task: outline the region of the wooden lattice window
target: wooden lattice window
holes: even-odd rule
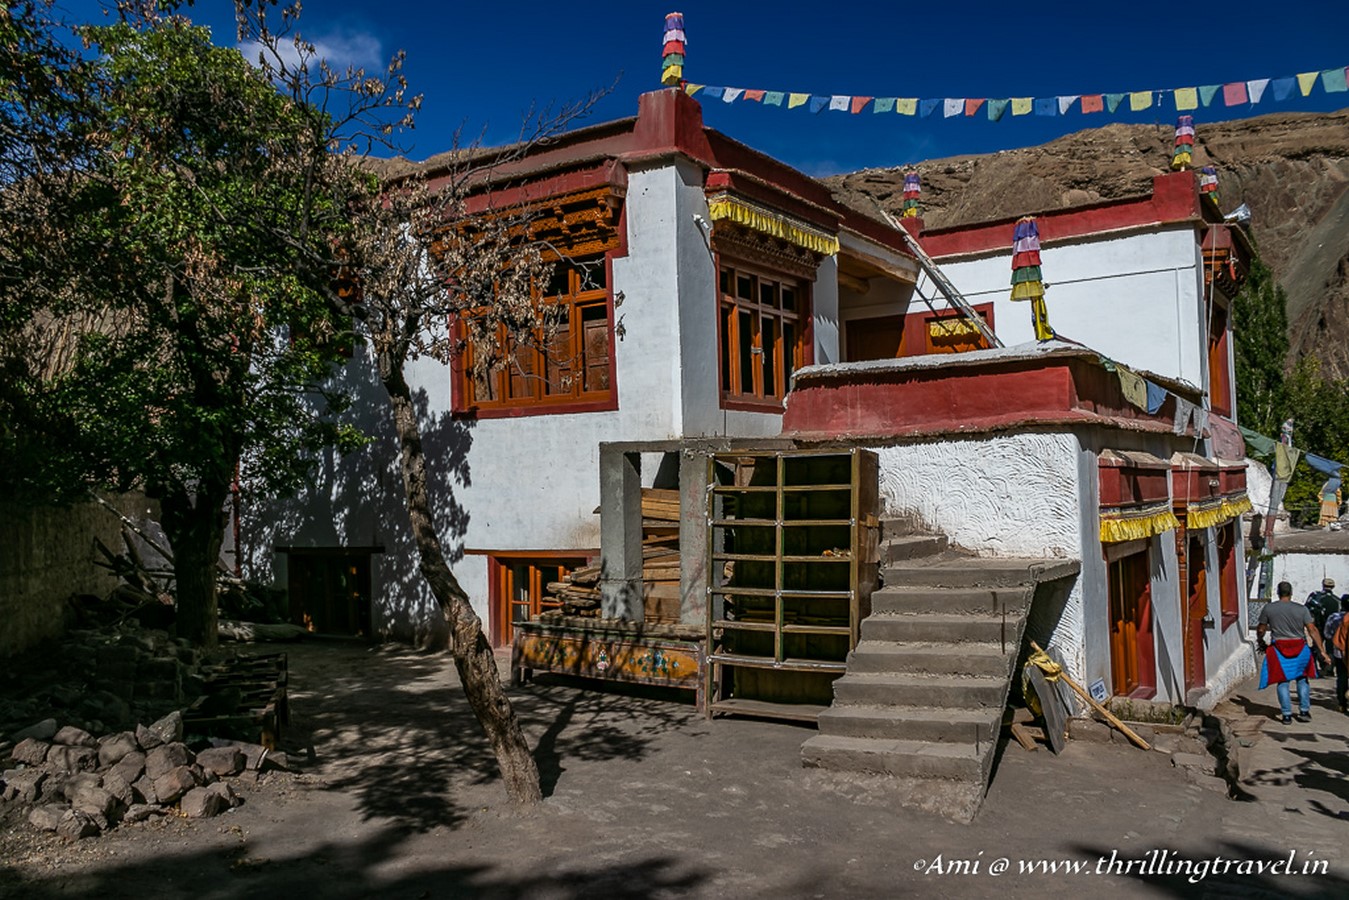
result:
[[[550,583],[560,582],[575,569],[587,565],[584,557],[519,557],[511,555],[489,556],[492,608],[490,625],[493,645],[498,646],[510,645],[516,624],[535,620],[543,612],[561,607],[561,600],[548,594],[547,588]]]
[[[602,256],[584,260],[560,262],[554,267],[550,283],[540,291],[541,323],[530,341],[515,344],[513,364],[474,375],[475,348],[468,346],[459,370],[458,408],[493,411],[535,407],[545,411],[559,407],[613,403],[611,334],[612,330],[606,259]],[[499,346],[506,347],[509,339],[504,325],[497,330]]]
[[[780,410],[794,372],[809,363],[809,291],[805,281],[762,273],[741,265],[724,263],[720,270],[719,333],[720,361],[720,389],[723,405],[743,404],[765,406]]]

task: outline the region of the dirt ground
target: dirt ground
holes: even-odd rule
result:
[[[580,683],[542,680],[512,693],[541,767],[546,803],[523,813],[507,804],[489,751],[456,685],[449,657],[387,647],[316,643],[290,647],[293,750],[299,750],[300,771],[235,779],[245,805],[212,820],[163,818],[76,843],[37,833],[12,815],[0,821],[0,896],[21,898],[468,897],[524,898],[641,897],[1035,897],[1085,894],[1113,897],[1349,897],[1349,802],[1343,734],[1306,734],[1326,752],[1277,777],[1264,773],[1259,798],[1241,802],[1190,781],[1165,755],[1116,744],[1073,742],[1061,757],[1004,746],[984,808],[970,826],[898,806],[886,781],[802,769],[798,746],[813,732],[791,724],[723,718],[708,722],[686,701],[589,690]],[[1299,776],[1308,765],[1323,775],[1312,785]],[[1315,725],[1332,717],[1323,698]]]

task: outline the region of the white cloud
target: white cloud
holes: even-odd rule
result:
[[[332,32],[315,38],[305,38],[313,43],[317,58],[326,60],[333,69],[340,71],[350,66],[361,67],[371,73],[380,73],[388,63],[380,40],[371,34],[358,32]],[[299,64],[299,54],[291,40],[284,39],[279,42],[277,52],[289,67]],[[241,53],[251,61],[257,61],[262,51],[262,47],[256,40],[237,45]]]

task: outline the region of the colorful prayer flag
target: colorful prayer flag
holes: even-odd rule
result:
[[[1223,85],[1224,103],[1227,106],[1235,106],[1247,103],[1248,99],[1245,82],[1236,82]]]
[[[1309,95],[1320,73],[1316,72],[1309,72],[1305,73],[1300,73],[1296,76],[1301,94],[1304,98]]]
[[[919,106],[919,113],[921,117],[925,118],[930,116],[941,102],[938,99],[932,98],[921,100]]]
[[[721,98],[725,90],[724,86],[708,86],[704,88],[704,94],[706,97]]]
[[[1153,102],[1153,96],[1152,91],[1136,91],[1130,93],[1129,97],[1130,107],[1131,111],[1141,111],[1150,108]]]
[[[776,91],[765,91],[763,100],[764,106],[781,106],[785,95],[784,92]]]
[[[851,97],[846,95],[832,95],[829,97],[828,108],[832,111],[847,111],[849,108]]]
[[[1198,106],[1198,92],[1196,88],[1192,87],[1176,89],[1173,93],[1176,110],[1195,110]]]
[[[1011,107],[1013,116],[1025,115],[1032,112],[1034,99],[1029,97],[1023,97],[1019,98],[1011,98]]]
[[[988,101],[987,114],[990,121],[999,121],[1005,113],[1010,103],[1010,99],[994,99]]]
[[[1326,92],[1331,93],[1346,92],[1349,88],[1349,82],[1346,78],[1346,68],[1333,69],[1326,70],[1321,73],[1321,79],[1323,88]]]
[[[693,96],[705,88],[705,85],[697,84],[685,84],[685,91],[688,95]]]
[[[873,107],[873,113],[886,113],[893,112],[895,107],[896,98],[876,98]]]
[[[752,102],[762,102],[766,93],[764,90],[746,90],[744,93],[744,100]]]
[[[805,105],[810,98],[810,95],[805,93],[790,93],[788,99],[788,108],[793,109]]]
[[[863,97],[853,96],[851,102],[851,112],[854,114],[859,114],[872,99],[871,97]]]
[[[917,98],[896,98],[895,109],[897,114],[912,116],[915,115],[917,107]]]
[[[1052,117],[1057,115],[1057,103],[1055,98],[1037,98],[1034,102],[1034,114],[1037,116],[1048,116]]]
[[[1205,85],[1198,88],[1200,100],[1203,106],[1207,109],[1220,87],[1219,85]]]
[[[809,101],[809,112],[817,114],[828,106],[831,98],[829,96],[815,95],[811,95]]]
[[[744,93],[744,89],[738,88],[726,88],[723,94],[722,98],[724,102],[729,103],[733,102],[737,99]]]
[[[1121,93],[1111,93],[1104,95],[1107,108],[1110,113],[1114,113],[1125,98],[1125,94]]]
[[[1265,78],[1248,81],[1247,84],[1248,93],[1251,104],[1259,104],[1265,91],[1271,79]]]
[[[1065,115],[1072,106],[1078,99],[1077,95],[1061,96],[1057,97],[1059,115]]]
[[[1080,103],[1081,109],[1083,114],[1097,113],[1102,111],[1104,107],[1104,100],[1103,95],[1082,95]]]
[[[1274,97],[1276,101],[1282,101],[1288,99],[1292,92],[1296,81],[1294,77],[1286,77],[1273,80]]]
[[[946,118],[952,117],[958,115],[963,111],[964,105],[964,98],[946,98],[944,101],[944,108],[943,113]]]
[[[981,98],[979,99],[966,99],[964,110],[966,116],[973,116],[986,101]]]

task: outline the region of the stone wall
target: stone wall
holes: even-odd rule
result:
[[[107,570],[96,566],[95,536],[115,552],[123,550],[119,522],[112,513],[92,502],[67,508],[43,507],[36,509],[0,501],[0,657],[12,655],[45,639],[59,635],[65,629],[66,599],[73,594],[86,593],[104,597],[118,582]],[[110,499],[111,504],[139,525],[146,520],[149,505],[142,495],[134,494]]]

